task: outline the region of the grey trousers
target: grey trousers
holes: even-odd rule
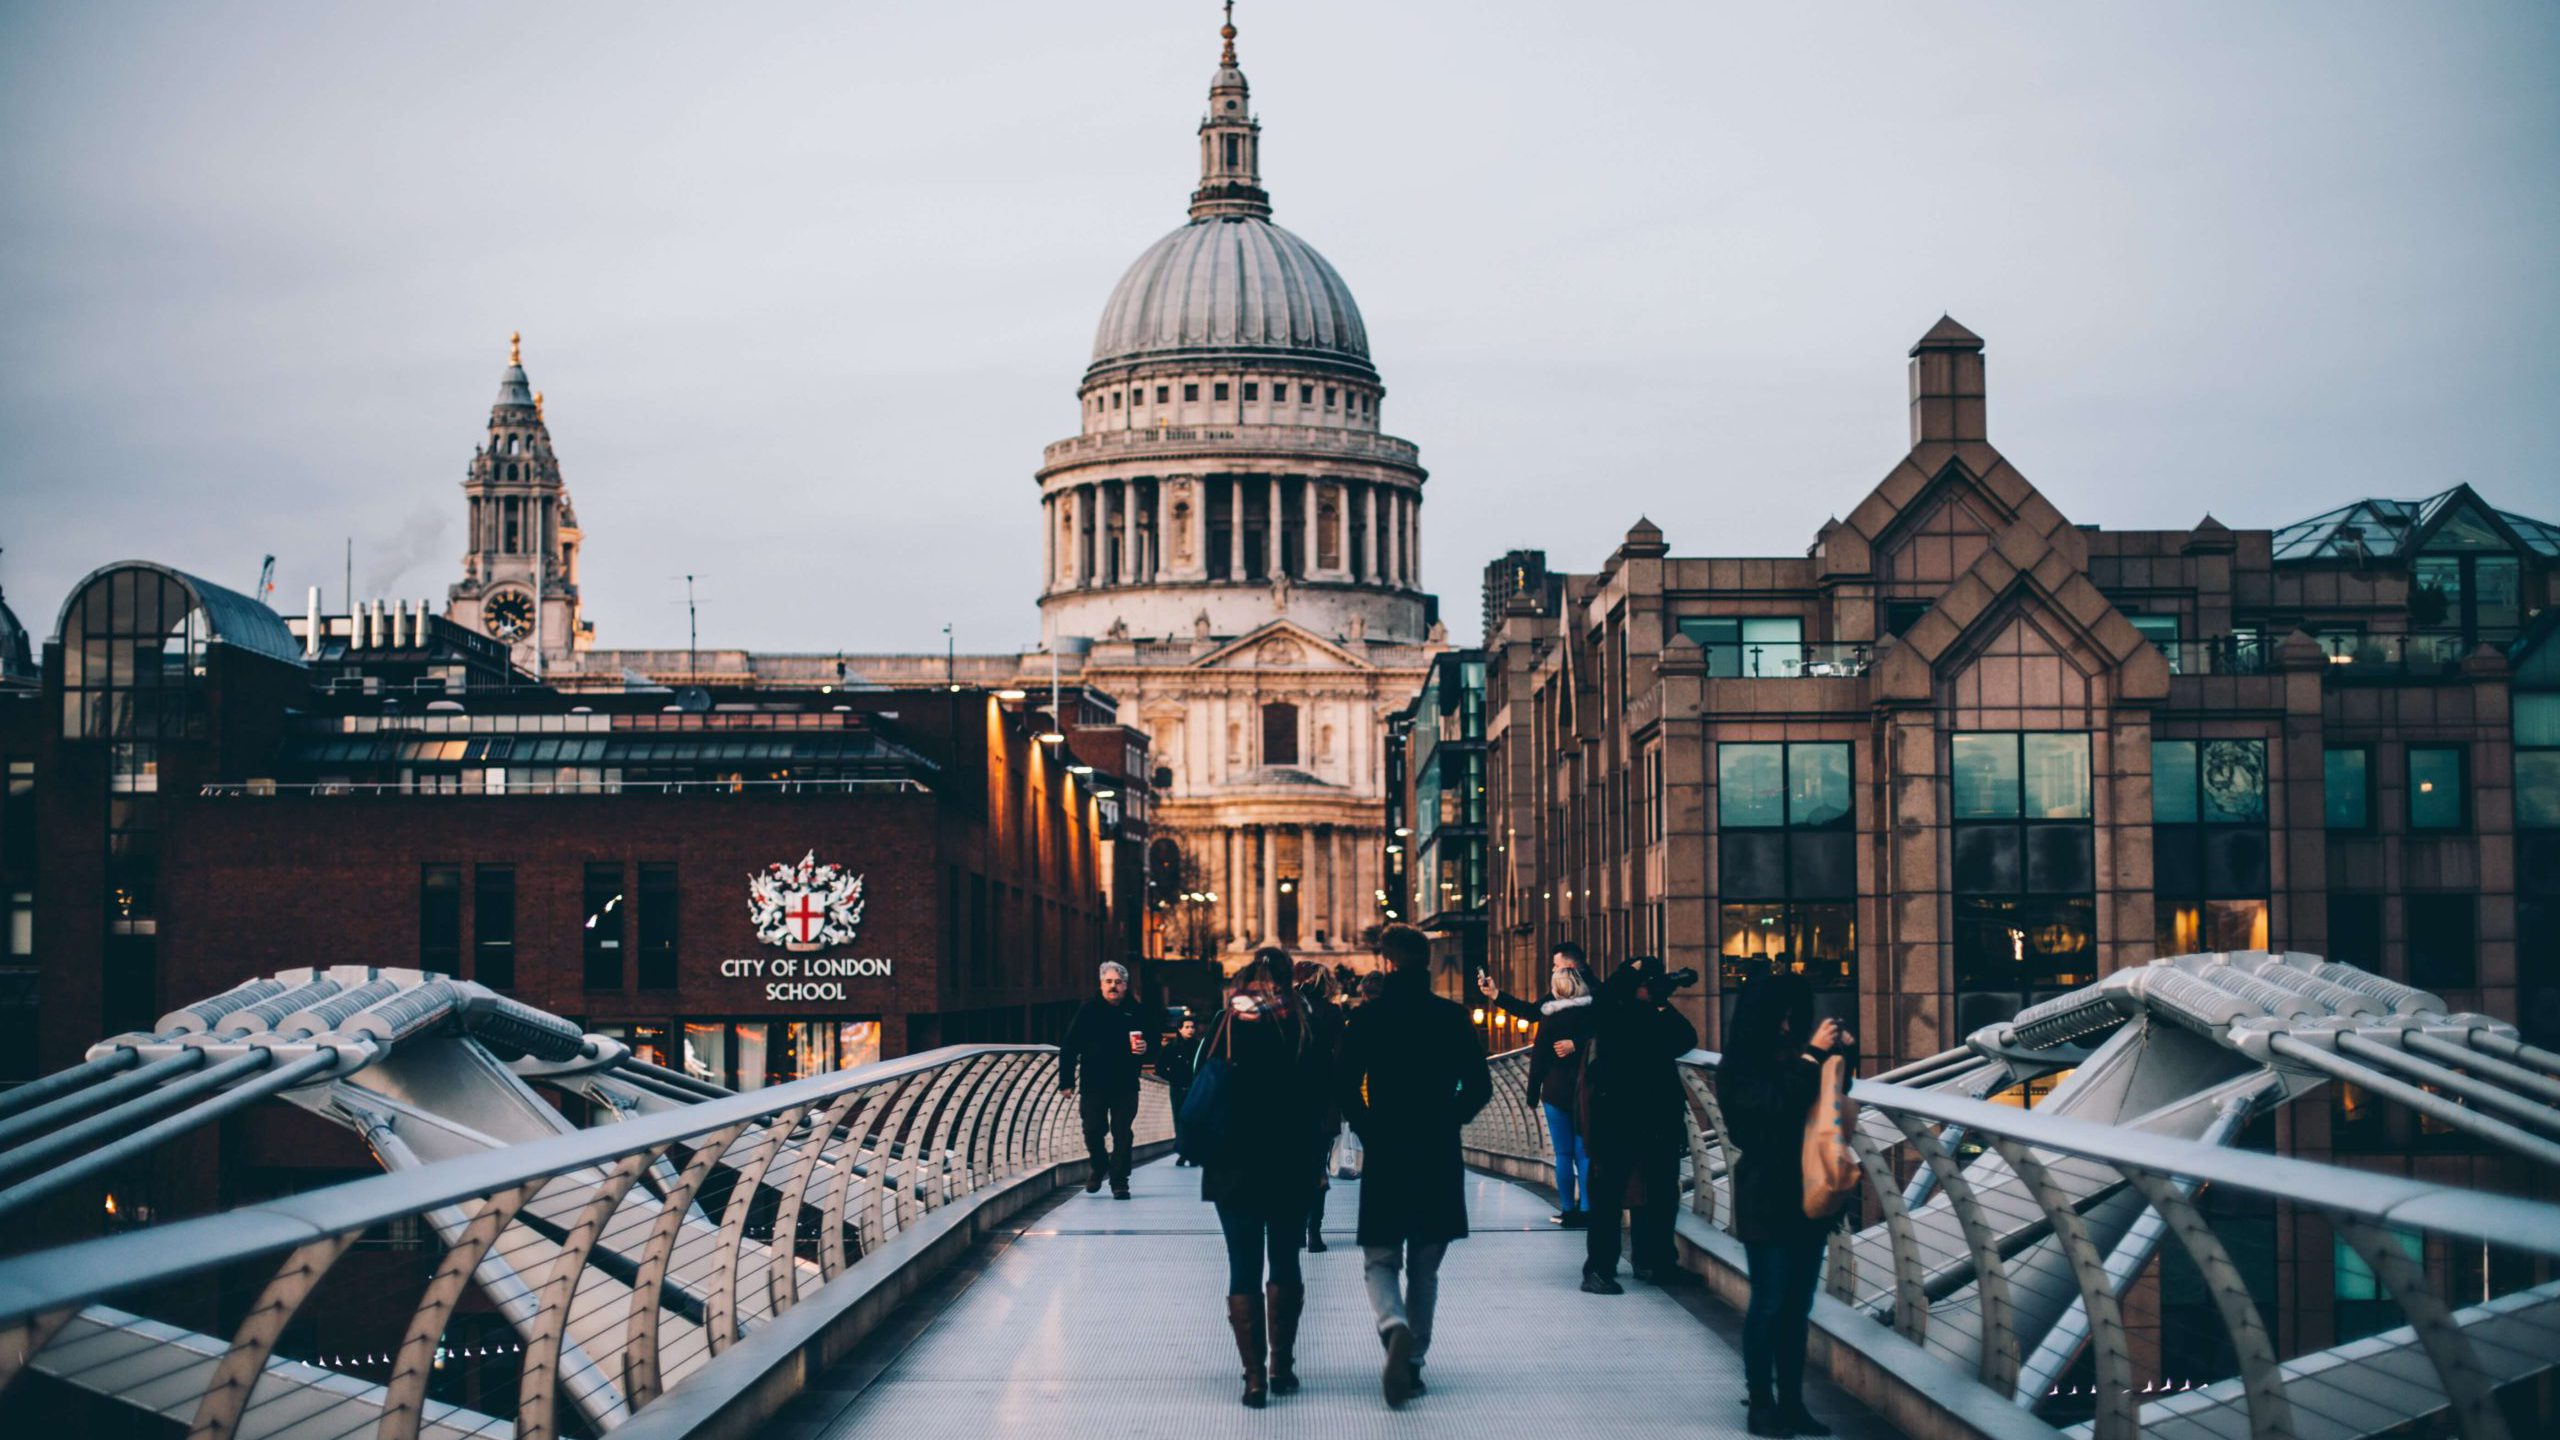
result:
[[[1363,1247],[1365,1285],[1382,1336],[1395,1322],[1402,1322],[1412,1330],[1412,1356],[1418,1363],[1429,1349],[1436,1300],[1438,1272],[1448,1247],[1443,1243]]]

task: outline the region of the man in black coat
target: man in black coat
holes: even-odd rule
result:
[[[1468,1235],[1460,1130],[1492,1096],[1486,1060],[1464,1008],[1430,993],[1428,940],[1418,930],[1397,924],[1384,930],[1378,948],[1394,968],[1380,996],[1351,1013],[1335,1072],[1342,1113],[1365,1147],[1357,1239],[1363,1249],[1365,1278],[1386,1356],[1382,1386],[1389,1405],[1400,1406],[1423,1388],[1419,1374],[1431,1337],[1439,1267],[1449,1242]]]
[[[1140,1074],[1158,1050],[1157,1022],[1131,993],[1127,968],[1109,961],[1099,969],[1099,997],[1084,1001],[1073,1018],[1059,1051],[1060,1091],[1077,1096],[1089,1161],[1086,1193],[1097,1193],[1107,1177],[1116,1199],[1128,1199],[1134,1114],[1138,1101]]]
[[[1182,1018],[1175,1040],[1156,1058],[1155,1067],[1158,1076],[1169,1086],[1171,1114],[1179,1117],[1196,1073],[1196,1058],[1201,1038],[1196,1019],[1187,1014]],[[1174,1162],[1175,1168],[1184,1168],[1190,1163],[1177,1153]]]
[[[1679,1157],[1686,1148],[1685,1097],[1675,1062],[1698,1042],[1695,1028],[1668,1003],[1671,992],[1657,958],[1635,956],[1606,980],[1595,1008],[1590,1059],[1583,1074],[1583,1130],[1593,1158],[1583,1291],[1598,1294],[1623,1293],[1615,1277],[1620,1251],[1620,1211],[1631,1213],[1633,1271],[1639,1279],[1666,1285],[1683,1281],[1673,1237]]]

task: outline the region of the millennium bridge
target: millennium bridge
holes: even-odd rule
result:
[[[1143,1162],[1129,1203],[1085,1194],[1082,1144],[1047,1047],[964,1045],[738,1094],[645,1061],[618,1042],[468,983],[415,971],[344,966],[260,978],[93,1047],[85,1064],[0,1095],[0,1231],[248,1106],[289,1103],[358,1134],[385,1174],[206,1214],[0,1258],[0,1436],[349,1437],[931,1437],[1035,1433],[1410,1435],[1435,1421],[1488,1434],[1742,1434],[1736,1314],[1746,1292],[1710,1052],[1683,1061],[1690,1121],[1677,1234],[1692,1286],[1579,1293],[1580,1240],[1549,1225],[1545,1131],[1524,1094],[1525,1052],[1496,1057],[1497,1098],[1467,1133],[1475,1237],[1450,1253],[1429,1395],[1387,1411],[1351,1233],[1356,1181],[1330,1204],[1334,1252],[1311,1258],[1298,1392],[1257,1413],[1235,1406],[1217,1227],[1183,1171]],[[2560,1206],[2540,1200],[2560,1177],[2560,1057],[2419,990],[2305,954],[2185,955],[2112,975],[1854,1088],[1865,1190],[1815,1306],[1816,1408],[1845,1434],[2051,1439],[2553,1435],[2560,1346]],[[2343,1085],[2525,1176],[2518,1196],[2282,1157],[2262,1137]],[[1142,1162],[1164,1161],[1171,1127],[1163,1090],[1150,1081],[1137,1127]]]

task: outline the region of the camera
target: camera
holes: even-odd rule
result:
[[[1668,994],[1699,983],[1701,976],[1700,971],[1693,967],[1684,967],[1678,970],[1665,973],[1656,979],[1650,987],[1663,994]]]

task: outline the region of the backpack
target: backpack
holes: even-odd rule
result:
[[[1176,1148],[1181,1157],[1197,1165],[1207,1165],[1222,1148],[1231,1124],[1233,1106],[1230,1067],[1232,1051],[1231,1021],[1223,1017],[1215,1040],[1220,1047],[1214,1054],[1206,1041],[1179,1114],[1175,1118]]]
[[[1856,1121],[1856,1103],[1847,1098],[1847,1061],[1835,1055],[1822,1063],[1818,1094],[1806,1117],[1801,1151],[1803,1211],[1809,1219],[1826,1220],[1835,1217],[1855,1196],[1862,1177],[1860,1162],[1844,1138]]]

